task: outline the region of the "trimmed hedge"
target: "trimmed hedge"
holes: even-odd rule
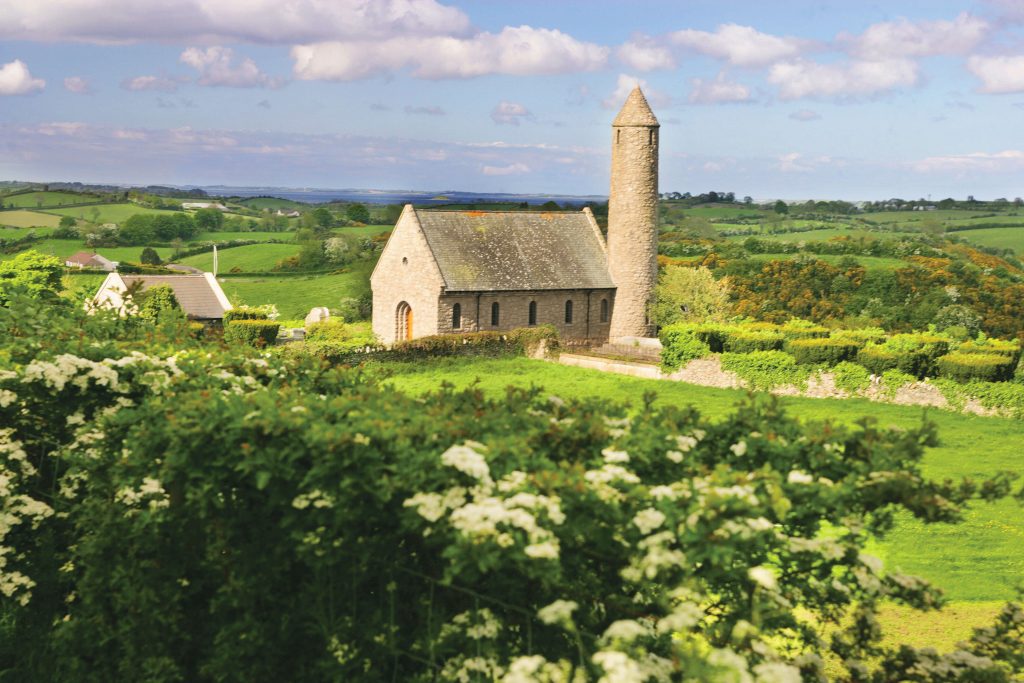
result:
[[[1000,355],[1012,360],[1015,363],[1020,360],[1021,354],[1020,344],[1016,340],[1010,341],[998,339],[984,338],[964,342],[957,347],[956,352],[967,354],[981,354]]]
[[[844,361],[852,361],[863,344],[851,341],[826,338],[804,338],[802,339],[794,339],[788,342],[786,349],[800,364],[832,366]]]
[[[989,382],[1000,382],[1012,379],[1016,363],[1014,359],[1000,354],[969,353],[953,352],[937,359],[938,376],[962,382],[968,382],[978,380]]]
[[[281,324],[267,320],[250,319],[233,320],[224,327],[224,339],[228,342],[238,342],[258,347],[273,345],[277,337]]]
[[[887,335],[883,328],[872,327],[870,328],[844,329],[831,330],[830,336],[832,339],[857,342],[863,345],[871,343],[880,343],[884,341]]]
[[[749,331],[746,328],[732,331],[727,334],[724,344],[724,351],[734,353],[749,353],[757,351],[768,351],[781,350],[785,340],[781,333],[775,331],[765,330]]]
[[[224,313],[223,322],[225,326],[233,322],[243,320],[269,320],[271,309],[266,306],[255,307],[245,306],[240,306],[231,309]]]
[[[711,353],[710,346],[699,338],[694,331],[692,325],[684,324],[667,325],[660,330],[659,338],[662,344],[661,361],[662,367],[669,370],[674,370],[686,365],[689,361],[707,356]]]
[[[856,362],[863,366],[874,375],[881,375],[890,370],[897,370],[905,374],[920,378],[924,378],[924,371],[927,366],[927,361],[923,354],[915,352],[896,351],[888,348],[883,345],[874,345],[860,349],[856,356]]]
[[[823,338],[829,336],[829,329],[809,321],[798,319],[792,319],[784,324],[779,330],[787,340],[814,338]]]
[[[735,373],[749,384],[751,389],[760,390],[768,390],[774,387],[788,384],[801,385],[805,382],[809,374],[809,369],[799,366],[793,356],[779,350],[768,350],[746,353],[726,353],[721,356],[722,369]]]

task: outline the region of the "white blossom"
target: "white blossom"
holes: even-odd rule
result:
[[[738,457],[744,456],[747,452],[748,447],[746,441],[742,440],[730,446],[730,450]]]
[[[609,463],[621,463],[628,462],[630,459],[628,452],[609,449],[603,449],[602,454],[605,461]]]
[[[572,618],[572,613],[579,607],[575,601],[571,601],[559,599],[548,605],[540,609],[537,614],[539,619],[546,624],[557,624],[570,622]]]
[[[774,574],[769,568],[762,566],[757,566],[748,569],[748,577],[757,584],[763,588],[769,590],[775,590],[777,587],[777,580]]]
[[[631,643],[638,638],[650,635],[650,629],[635,620],[617,620],[607,627],[602,636],[602,641],[608,643],[619,641],[627,643]]]
[[[551,540],[540,543],[528,545],[524,550],[525,554],[529,557],[536,559],[558,559],[559,555],[559,545],[557,540]]]
[[[666,518],[663,513],[653,508],[646,508],[635,515],[632,521],[639,529],[645,535],[658,528],[663,524]]]
[[[488,485],[492,484],[489,468],[486,461],[482,455],[468,445],[453,445],[441,455],[441,462],[445,465],[460,471],[477,480]]]
[[[814,482],[814,477],[801,471],[795,470],[789,472],[787,479],[788,483],[793,484],[810,484]]]
[[[597,683],[645,683],[648,677],[638,662],[629,657],[626,653],[615,651],[599,651],[592,656],[592,661],[603,669],[604,674]]]

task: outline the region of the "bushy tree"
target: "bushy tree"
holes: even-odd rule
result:
[[[728,287],[726,283],[717,280],[707,267],[694,267],[668,266],[661,272],[655,292],[655,299],[651,307],[651,317],[656,324],[662,326],[684,321],[720,320],[725,317],[730,308]]]
[[[34,250],[28,250],[6,261],[0,262],[0,305],[7,305],[10,294],[16,289],[22,289],[35,296],[55,296],[62,290],[63,262],[54,256],[43,254]]]
[[[162,262],[157,251],[151,247],[147,247],[142,250],[140,257],[140,263],[148,265],[160,265]]]
[[[220,210],[212,208],[207,208],[196,211],[193,219],[199,231],[208,232],[216,232],[220,230],[224,223],[224,215]]]
[[[134,302],[137,307],[137,315],[142,319],[155,324],[164,316],[173,311],[180,312],[181,308],[172,288],[166,285],[158,285],[144,290],[135,295]]]
[[[359,203],[352,203],[346,209],[346,216],[350,221],[367,224],[370,220],[369,211],[365,204]]]

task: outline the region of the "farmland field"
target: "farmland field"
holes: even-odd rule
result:
[[[39,227],[57,227],[61,217],[48,214],[25,210],[0,211],[0,225],[12,226],[21,228],[38,226]]]
[[[834,265],[844,258],[852,258],[869,270],[882,270],[899,268],[907,265],[906,261],[896,258],[861,256],[850,256],[826,254],[797,253],[793,254],[786,253],[778,254],[753,254],[746,256],[749,261],[792,260],[801,257],[814,258]]]
[[[245,304],[250,305],[275,304],[282,318],[289,319],[301,319],[315,306],[337,307],[342,298],[357,298],[369,292],[369,273],[373,265],[362,263],[343,273],[314,276],[225,277],[221,279],[222,288],[233,305]]]
[[[274,240],[287,241],[294,241],[295,233],[289,231],[279,232],[253,231],[251,232],[208,232],[200,233],[189,242],[205,242],[209,241],[220,242],[235,240],[268,241]]]
[[[337,235],[345,235],[368,236],[387,232],[391,231],[394,227],[393,225],[367,225],[361,226],[337,228],[333,232]]]
[[[7,240],[19,239],[28,235],[33,234],[42,236],[50,233],[53,229],[49,228],[15,228],[0,226],[0,239]]]
[[[949,234],[970,243],[984,246],[1013,249],[1019,255],[1024,255],[1024,224],[1019,228],[1012,227],[1002,228],[991,228],[956,232]]]
[[[267,243],[235,247],[218,251],[219,273],[226,273],[236,268],[241,272],[259,272],[270,271],[282,260],[297,254],[301,248],[298,244],[275,244]],[[182,259],[178,263],[199,268],[205,271],[212,271],[213,265],[213,256],[212,251]]]
[[[915,233],[898,233],[890,231],[873,231],[855,228],[831,227],[802,232],[772,233],[749,235],[728,236],[724,239],[732,241],[742,241],[750,237],[761,239],[785,242],[818,241],[826,241],[835,237],[847,237],[851,239],[858,239],[862,238],[873,239],[897,237],[901,234],[917,234]]]
[[[129,203],[120,203],[118,204],[102,204],[70,208],[48,210],[48,213],[58,216],[67,215],[90,222],[103,223],[120,223],[133,215],[140,214],[167,214],[172,215],[181,212],[149,208]],[[94,221],[93,217],[93,210],[99,210],[98,218]]]
[[[291,210],[308,209],[309,205],[286,199],[271,197],[253,197],[255,198],[241,199],[233,203],[253,209],[257,210],[270,209],[284,209]]]
[[[36,251],[56,256],[62,259],[79,251],[94,251],[113,261],[139,262],[142,250],[146,247],[139,246],[125,247],[102,247],[94,249],[85,246],[84,241],[71,239],[46,239],[32,246]],[[170,248],[155,248],[162,259],[169,258],[174,250]],[[12,258],[17,254],[0,254],[0,260],[6,260]]]
[[[21,208],[56,207],[69,204],[75,204],[99,200],[99,196],[53,191],[39,191],[7,197],[0,197],[0,203],[6,206],[13,206]]]

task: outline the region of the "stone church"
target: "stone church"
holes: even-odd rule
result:
[[[635,88],[612,123],[612,160],[607,239],[603,236],[589,207],[577,212],[501,212],[428,210],[406,205],[371,277],[374,334],[388,344],[430,335],[519,328],[545,324],[555,325],[562,339],[599,341],[651,335],[646,312],[657,277],[658,146],[659,124],[640,89]]]

